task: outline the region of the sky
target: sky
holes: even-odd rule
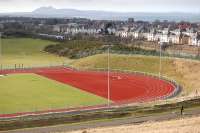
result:
[[[128,12],[185,12],[200,13],[200,0],[0,0],[0,12],[30,12],[40,7],[47,6],[51,6],[58,9],[63,8],[77,9],[84,10],[100,10],[107,11]]]

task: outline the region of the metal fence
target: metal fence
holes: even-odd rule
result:
[[[5,70],[21,70],[25,69],[23,70],[28,69],[41,68],[45,68],[60,67],[64,67],[68,66],[64,63],[59,63],[61,64],[53,64],[39,65],[41,64],[36,65],[32,65],[18,64],[8,65],[4,65],[0,64],[0,71]]]

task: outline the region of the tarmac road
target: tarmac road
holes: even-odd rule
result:
[[[183,116],[182,114],[181,116],[180,112],[169,112],[161,114],[157,114],[149,116],[137,117],[132,117],[121,119],[112,120],[104,121],[100,121],[84,123],[75,124],[65,125],[59,125],[46,127],[42,127],[26,129],[21,129],[17,130],[0,132],[1,133],[45,133],[60,132],[64,132],[76,130],[82,130],[90,128],[103,127],[112,127],[121,125],[132,124],[140,124],[144,122],[153,121],[162,121],[174,119],[184,118],[194,116],[200,116],[200,108],[191,108],[193,109],[184,110]]]

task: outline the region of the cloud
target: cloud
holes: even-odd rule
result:
[[[87,10],[100,10],[119,11],[130,11],[151,12],[163,12],[180,11],[191,12],[195,12],[199,11],[200,0],[0,0],[0,12],[3,11],[31,11],[39,7],[44,6],[52,6],[58,8],[71,8]]]

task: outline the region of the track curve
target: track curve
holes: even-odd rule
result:
[[[176,86],[170,82],[165,80],[159,79],[155,77],[149,76],[145,76],[141,74],[137,74],[119,73],[111,72],[110,77],[110,97],[114,104],[126,103],[131,102],[145,102],[167,97],[173,94],[176,89]],[[6,74],[27,73],[34,73],[59,82],[70,85],[87,92],[106,98],[108,97],[107,81],[108,77],[106,72],[83,71],[78,71],[68,68],[59,67],[56,67],[52,68],[37,68],[33,69],[13,70],[4,70],[0,71],[0,75]]]

